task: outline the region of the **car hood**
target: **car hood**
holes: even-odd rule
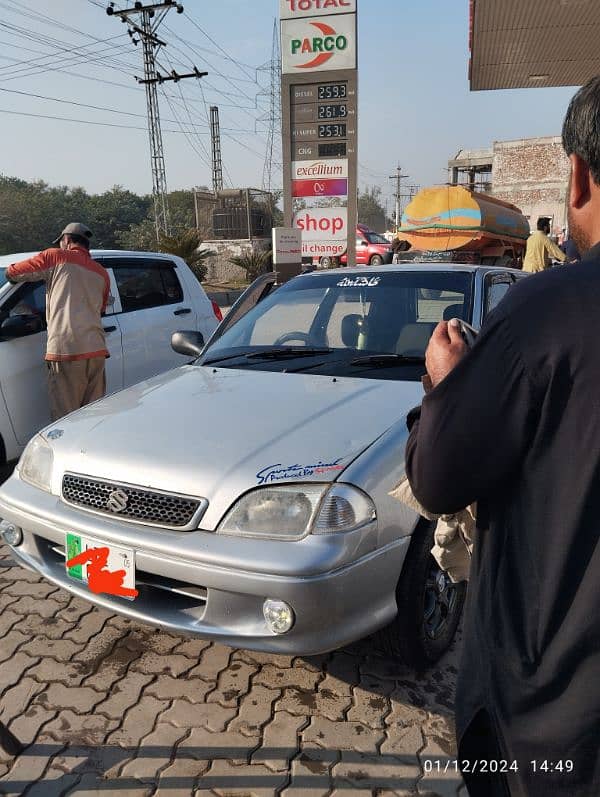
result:
[[[213,529],[232,502],[241,494],[257,486],[295,481],[334,481],[356,457],[422,399],[421,383],[370,379],[185,366],[115,394],[88,406],[47,428],[55,454],[55,491],[59,493],[62,474],[66,471],[209,499],[209,505],[201,526]]]

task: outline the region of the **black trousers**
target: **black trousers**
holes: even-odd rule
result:
[[[505,757],[502,752],[492,723],[488,713],[481,710],[474,718],[461,738],[459,745],[459,764],[470,797],[511,797],[511,793],[506,775],[498,772],[480,772],[475,762],[486,761],[501,762]],[[465,766],[463,762],[470,762],[470,766]]]

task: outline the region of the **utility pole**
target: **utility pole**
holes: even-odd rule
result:
[[[263,172],[262,189],[271,192],[273,187],[274,167],[279,171],[281,164],[281,138],[282,118],[281,95],[281,61],[280,34],[278,21],[274,19],[271,60],[258,68],[257,72],[266,73],[269,77],[269,88],[260,92],[257,98],[257,102],[261,97],[268,99],[270,109],[257,121],[268,123],[267,144]]]
[[[218,106],[210,106],[210,113],[211,138],[212,148],[212,173],[213,191],[215,195],[219,192],[223,190],[223,174],[220,131],[219,112]]]
[[[401,195],[401,199],[406,201],[401,204],[401,209],[400,220],[401,222],[403,210],[418,192],[420,189],[420,185],[410,185],[405,187],[405,191]]]
[[[398,165],[395,175],[390,176],[389,179],[396,181],[395,202],[395,225],[397,230],[400,226],[401,216],[402,191],[401,182],[404,179],[408,178],[409,175],[403,175],[401,167]]]
[[[158,38],[156,33],[168,11],[175,7],[177,13],[183,13],[185,7],[174,0],[164,0],[164,2],[150,4],[145,6],[137,0],[132,8],[117,10],[114,2],[110,2],[106,10],[107,15],[118,17],[122,22],[127,24],[130,37],[135,45],[142,41],[144,74],[143,78],[136,77],[137,82],[145,85],[146,95],[155,217],[157,241],[161,233],[169,234],[169,217],[167,184],[157,85],[169,81],[179,82],[179,80],[193,77],[200,78],[208,74],[199,72],[195,66],[193,72],[186,74],[179,74],[175,71],[163,74],[158,73],[156,57],[160,49],[167,46],[165,42]],[[132,17],[139,17],[139,25],[132,21]]]

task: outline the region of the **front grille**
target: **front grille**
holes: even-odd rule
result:
[[[184,529],[190,526],[205,503],[204,499],[194,499],[168,493],[153,491],[125,484],[112,483],[83,476],[65,474],[62,483],[62,493],[65,501],[76,506],[124,520],[168,528]],[[116,509],[111,510],[110,505],[111,498]]]

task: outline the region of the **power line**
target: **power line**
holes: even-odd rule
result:
[[[94,41],[78,46],[72,42],[51,37],[46,33],[38,33],[28,28],[23,28],[8,22],[1,22],[0,24],[10,35],[35,42],[44,46],[54,45],[55,51],[41,55],[36,58],[23,61],[24,68],[19,70],[19,78],[25,74],[37,74],[50,64],[44,59],[54,58],[57,52],[66,52],[71,60],[78,60],[87,54],[77,53],[77,51],[84,50],[99,45],[106,48],[107,41],[122,38],[122,34],[107,40],[100,39],[77,29],[72,30]],[[114,61],[128,68],[132,64]],[[117,49],[117,45],[112,45],[108,50]],[[33,68],[38,62],[42,69]],[[95,60],[99,60],[107,56],[101,56]],[[9,45],[17,48],[22,45]],[[15,13],[14,9],[9,9]]]
[[[239,87],[235,84],[233,80],[226,76],[205,57],[200,56],[212,71],[227,82],[230,85],[234,88],[238,89]],[[247,93],[240,91],[239,95],[251,101],[253,100]],[[186,13],[186,18],[188,19],[200,30],[208,37],[208,36]],[[167,28],[172,35],[177,39],[181,38],[175,33]],[[188,44],[189,49],[197,55],[193,48]]]
[[[18,90],[8,89],[0,86],[0,91],[10,94],[35,98],[74,106],[103,111],[107,111],[116,114],[146,119],[146,115],[129,111],[125,111],[110,107],[93,105],[51,96]],[[164,121],[177,124],[178,119],[167,119]]]
[[[4,109],[0,108],[0,113],[25,117],[48,119],[49,120],[62,121],[90,125],[114,128],[136,130],[142,130],[147,132],[147,126],[142,127],[138,126],[126,125],[115,123],[104,122],[51,115],[28,112],[17,111],[10,109]],[[164,132],[173,133],[184,133],[184,130],[167,130]]]
[[[222,52],[227,59],[237,66],[248,75],[242,64],[238,61],[230,56],[230,54],[225,51],[218,42],[213,39],[186,11],[185,15],[188,20],[213,44]]]
[[[191,135],[195,133],[199,144],[205,149],[205,145],[201,140],[199,135],[195,130],[195,126],[193,122],[191,122],[191,132],[185,131],[183,124],[179,118],[176,111],[173,107],[171,100],[162,86],[161,90],[165,99],[177,121],[178,124],[181,131],[185,136],[191,148],[205,165],[210,169],[210,164],[208,154],[208,150],[205,155],[197,148]]]

